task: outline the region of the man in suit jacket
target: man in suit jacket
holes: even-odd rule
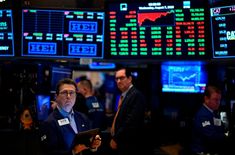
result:
[[[99,135],[96,135],[95,139],[91,145],[91,147],[84,143],[73,145],[73,140],[77,133],[91,129],[90,128],[90,123],[88,119],[85,115],[74,110],[73,109],[74,104],[76,99],[77,85],[73,80],[69,79],[63,79],[57,84],[56,91],[56,100],[57,106],[49,116],[46,121],[42,124],[40,128],[41,132],[41,138],[44,154],[57,155],[73,155],[82,153],[83,154],[89,154],[96,150],[101,144]],[[88,137],[88,143],[90,143],[90,139]]]
[[[118,88],[121,92],[122,99],[122,103],[119,105],[116,116],[114,118],[111,133],[112,138],[110,142],[110,145],[113,150],[116,150],[118,155],[141,155],[142,151],[141,152],[142,144],[140,143],[145,143],[141,141],[143,133],[144,122],[145,106],[145,100],[141,92],[139,91],[133,86],[132,81],[132,76],[130,71],[126,68],[122,68],[118,70],[117,69],[115,76],[116,83]]]

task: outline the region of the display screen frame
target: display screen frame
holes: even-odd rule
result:
[[[0,48],[0,57],[14,57],[15,55],[15,48],[14,50],[15,45],[14,41],[15,37],[14,32],[14,17],[13,10],[8,8],[1,8],[0,11],[0,18],[5,18],[5,21],[1,19],[0,24],[1,24],[0,29],[1,27],[0,34],[0,43],[1,41]]]
[[[52,66],[50,70],[51,78],[51,90],[50,92],[52,93],[56,93],[56,87],[59,81],[65,78],[71,78],[72,76],[72,69],[71,69],[67,67],[65,68],[66,67]]]
[[[37,118],[39,121],[43,121],[46,120],[49,115],[51,109],[51,105],[50,100],[51,100],[51,96],[47,94],[36,94],[36,106]]]
[[[214,5],[214,6],[210,8],[210,14],[211,36],[212,49],[213,55],[213,59],[231,59],[235,58],[235,47],[233,46],[235,43],[235,27],[233,23],[231,22],[235,20],[235,3],[232,5]]]
[[[91,9],[73,9],[51,8],[22,8],[22,22],[21,53],[21,57],[48,58],[61,58],[65,59],[88,58],[103,58],[104,48],[104,35],[105,13],[103,10]],[[35,25],[25,24],[26,17],[29,21],[31,17],[24,15],[28,12],[35,13],[40,13],[40,18],[48,17],[47,22],[41,23],[36,23],[40,20],[38,16],[32,17]],[[45,24],[44,28],[49,30],[52,32],[39,32],[39,30],[36,32],[32,32],[33,28],[35,30],[37,29],[35,28],[43,30],[43,25]],[[61,18],[54,18],[58,16]],[[78,27],[82,25],[82,28]],[[27,25],[28,27],[26,31]]]
[[[147,4],[153,2],[157,3],[160,2],[165,2],[164,4],[178,3],[179,4],[183,3],[183,0],[181,1],[166,0],[154,1],[147,0],[143,1],[130,1],[126,0],[122,1],[118,0],[111,1],[106,1],[105,5],[106,11],[106,21],[107,25],[106,27],[105,44],[107,45],[105,51],[105,59],[114,61],[119,59],[120,60],[136,60],[150,62],[154,61],[171,60],[208,60],[212,59],[211,46],[205,46],[211,44],[210,33],[210,23],[205,21],[209,21],[209,7],[207,1],[200,0],[202,6],[200,7],[204,9],[204,33],[203,40],[204,38],[203,47],[204,49],[199,48],[205,52],[202,56],[198,49],[195,50],[196,52],[188,52],[186,56],[185,51],[193,50],[195,49],[192,48],[184,50],[181,49],[181,52],[168,52],[167,54],[166,47],[167,43],[166,42],[166,37],[162,45],[163,49],[160,54],[157,52],[149,52],[149,47],[145,50],[148,52],[143,52],[143,55],[140,55],[140,45],[143,42],[140,42],[139,29],[137,29],[137,46],[137,52],[133,52],[132,55],[130,51],[134,48],[129,48],[132,41],[128,40],[126,44],[130,44],[128,45],[124,45],[119,42],[124,41],[119,38],[111,40],[111,36],[112,37],[118,36],[117,37],[121,35],[121,32],[112,32],[111,29],[112,22],[120,24],[121,23],[125,23],[125,21],[123,20],[110,21],[110,10],[113,8],[108,8],[114,6],[119,7],[119,4],[135,5],[144,3]],[[128,50],[125,52],[121,52],[120,46],[128,46]],[[199,2],[194,0],[189,0],[191,5],[198,4]],[[176,51],[176,43],[173,50],[169,48],[169,50]],[[117,19],[121,17],[117,14]],[[115,47],[116,51],[111,48]],[[117,28],[121,28],[118,25]],[[116,33],[113,36],[112,33]],[[154,50],[158,50],[156,47]],[[174,37],[174,42],[176,39]],[[146,42],[142,44],[144,45],[145,44]],[[171,44],[169,41],[169,45]],[[186,46],[184,45],[186,49]],[[148,47],[148,42],[147,45]]]
[[[204,93],[206,86],[208,82],[208,71],[207,73],[205,62],[199,61],[166,61],[168,62],[163,62],[161,65],[161,91],[164,93],[195,93]]]

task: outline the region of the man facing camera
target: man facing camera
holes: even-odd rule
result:
[[[89,145],[80,143],[74,145],[73,142],[76,135],[81,132],[91,129],[90,123],[88,119],[85,115],[74,110],[73,109],[74,104],[76,99],[77,85],[73,80],[69,79],[63,79],[56,85],[56,100],[57,106],[42,125],[40,128],[41,132],[41,140],[43,148],[44,153],[50,155],[61,155],[90,154],[96,151],[101,144],[101,139],[98,134],[92,139],[88,139],[92,142]]]

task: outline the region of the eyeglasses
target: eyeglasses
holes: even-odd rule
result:
[[[65,97],[69,96],[68,95],[72,97],[73,97],[77,94],[76,93],[75,91],[61,91],[63,92],[59,92],[59,94]]]
[[[121,77],[117,77],[116,76],[115,81],[121,80],[119,81],[123,81],[126,77],[127,76],[119,76]]]

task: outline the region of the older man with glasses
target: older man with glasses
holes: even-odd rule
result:
[[[143,148],[143,143],[142,139],[144,124],[145,105],[145,101],[144,97],[140,91],[136,89],[132,82],[132,78],[131,71],[127,68],[121,68],[116,71],[115,78],[116,83],[118,88],[121,92],[121,96],[118,104],[118,109],[114,118],[111,129],[111,135],[112,137],[110,143],[110,147],[119,155],[141,155],[144,153],[140,150]]]

